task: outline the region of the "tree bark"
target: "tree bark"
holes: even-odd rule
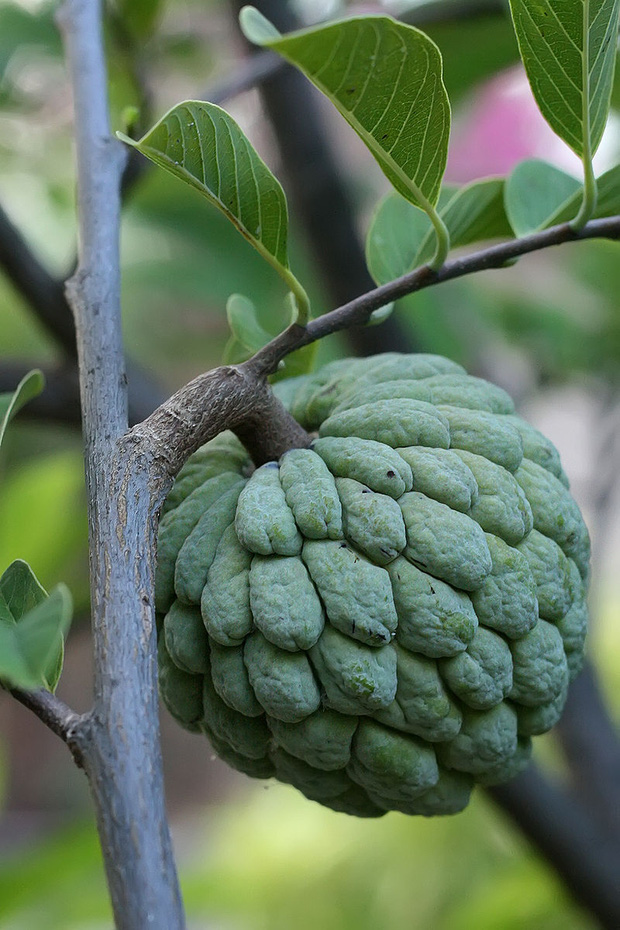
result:
[[[120,205],[119,187],[125,159],[121,145],[110,138],[100,0],[67,0],[61,10],[60,22],[64,35],[74,97],[78,175],[79,258],[77,271],[67,285],[76,325],[89,516],[91,594],[96,675],[94,708],[79,727],[78,739],[94,799],[104,860],[116,924],[119,930],[182,930],[185,924],[165,812],[157,704],[155,627],[151,600],[156,508],[162,494],[162,483],[143,456],[120,442],[128,427],[126,387],[120,319],[120,281],[118,245]]]

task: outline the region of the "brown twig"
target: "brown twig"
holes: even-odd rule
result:
[[[568,242],[597,238],[614,240],[620,237],[620,215],[590,221],[578,232],[573,231],[568,223],[563,224],[516,239],[492,245],[462,257],[446,262],[437,272],[424,265],[392,281],[380,286],[313,320],[304,328],[294,324],[265,346],[247,364],[253,372],[268,375],[275,372],[280,361],[295,350],[351,326],[366,324],[374,311],[395,300],[429,287],[485,270],[501,268],[513,259]]]
[[[81,735],[86,718],[76,713],[52,693],[44,689],[32,691],[25,691],[18,689],[11,689],[10,693],[17,701],[27,708],[40,719],[42,723],[63,741],[69,748],[77,765],[83,768],[82,741]]]

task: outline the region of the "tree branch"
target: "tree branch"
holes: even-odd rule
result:
[[[225,429],[247,431],[248,424],[264,421],[268,405],[270,419],[280,419],[282,435],[294,436],[294,422],[282,405],[272,405],[271,393],[265,383],[267,376],[275,372],[280,361],[292,352],[314,341],[352,325],[366,323],[371,313],[385,304],[415,291],[482,270],[501,267],[515,257],[577,239],[620,237],[620,215],[610,218],[591,221],[576,234],[566,223],[528,236],[494,245],[447,263],[436,272],[425,266],[377,288],[312,321],[305,328],[294,323],[242,365],[221,367],[201,375],[179,390],[144,422],[134,427],[127,437],[127,446],[153,456],[166,494],[170,480],[199,446]],[[303,437],[297,437],[302,445]]]
[[[4,360],[0,364],[0,392],[12,392],[23,376],[35,367],[41,369],[45,378],[45,386],[43,392],[27,404],[19,413],[19,420],[31,420],[62,424],[77,428],[81,427],[81,415],[78,374],[76,368],[69,364],[54,366],[42,365],[35,362],[27,362]],[[140,369],[128,364],[128,380],[130,384],[129,407],[129,423],[133,424],[143,421],[164,401],[166,396],[162,386]]]
[[[39,319],[71,359],[76,357],[76,347],[73,317],[65,296],[63,282],[54,278],[37,258],[20,232],[0,205],[0,265],[17,291],[35,311]]]
[[[18,689],[10,689],[11,695],[40,719],[42,723],[60,738],[69,748],[77,765],[83,768],[83,760],[80,730],[83,723],[86,718],[76,713],[52,693],[44,689],[33,691],[25,691]]]
[[[294,324],[261,349],[246,365],[251,366],[254,373],[268,375],[275,372],[280,361],[293,351],[324,337],[354,325],[365,325],[373,311],[407,295],[444,282],[485,270],[501,268],[513,259],[524,255],[568,242],[595,238],[620,239],[620,215],[591,221],[575,233],[568,224],[563,224],[520,238],[493,245],[445,263],[439,270],[434,271],[426,264],[392,281],[380,286],[313,320],[304,328]]]
[[[153,458],[153,475],[159,476],[162,502],[176,474],[191,454],[203,444],[228,428],[237,432],[257,464],[278,458],[292,447],[306,447],[309,443],[308,435],[274,395],[261,372],[248,363],[238,366],[223,366],[201,375],[180,389],[146,420],[132,429],[124,441],[129,454],[141,453]]]
[[[84,729],[84,765],[92,790],[107,877],[117,927],[126,930],[145,927],[182,930],[184,921],[165,810],[159,735],[156,674],[156,634],[151,600],[155,545],[155,510],[162,483],[153,478],[144,455],[130,456],[121,440],[127,429],[127,406],[121,335],[119,249],[120,182],[124,164],[123,147],[110,137],[107,108],[107,80],[103,48],[100,0],[65,0],[60,15],[75,104],[80,242],[78,270],[67,285],[76,323],[89,509],[91,596],[95,658],[95,705]]]
[[[571,685],[565,709],[557,729],[567,760],[576,793],[597,820],[601,830],[616,837],[616,841],[620,843],[620,740],[603,702],[592,665],[588,662],[581,673]]]
[[[616,930],[620,925],[620,846],[618,839],[601,830],[585,809],[559,786],[551,784],[532,764],[523,774],[507,784],[486,790],[492,798],[536,846],[558,874],[569,891],[579,903],[595,915],[605,930]]]

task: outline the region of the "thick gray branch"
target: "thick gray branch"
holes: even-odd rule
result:
[[[239,366],[225,366],[201,375],[179,390],[144,422],[134,427],[123,442],[130,452],[143,450],[153,457],[153,476],[161,482],[160,492],[165,495],[174,477],[190,455],[200,446],[226,429],[233,429],[245,444],[257,465],[270,460],[276,460],[290,448],[307,446],[310,440],[307,434],[276,398],[265,381],[262,373],[249,362]]]
[[[122,147],[109,136],[100,0],[65,0],[61,18],[74,96],[78,171],[79,253],[78,270],[67,286],[76,324],[89,507],[91,598],[95,652],[95,705],[84,731],[84,764],[92,789],[116,924],[122,930],[181,930],[184,922],[165,811],[158,727],[154,619],[150,599],[155,535],[154,500],[159,494],[143,456],[128,454],[120,441],[128,426],[121,332],[118,239],[120,203],[119,188],[124,162]]]

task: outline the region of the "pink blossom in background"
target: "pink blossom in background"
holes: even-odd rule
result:
[[[581,172],[580,160],[552,131],[540,113],[532,94],[523,67],[516,66],[501,73],[483,85],[455,122],[452,133],[446,176],[446,182],[460,184],[491,175],[507,175],[519,161],[528,158],[541,158],[556,165],[564,170],[579,176]]]

